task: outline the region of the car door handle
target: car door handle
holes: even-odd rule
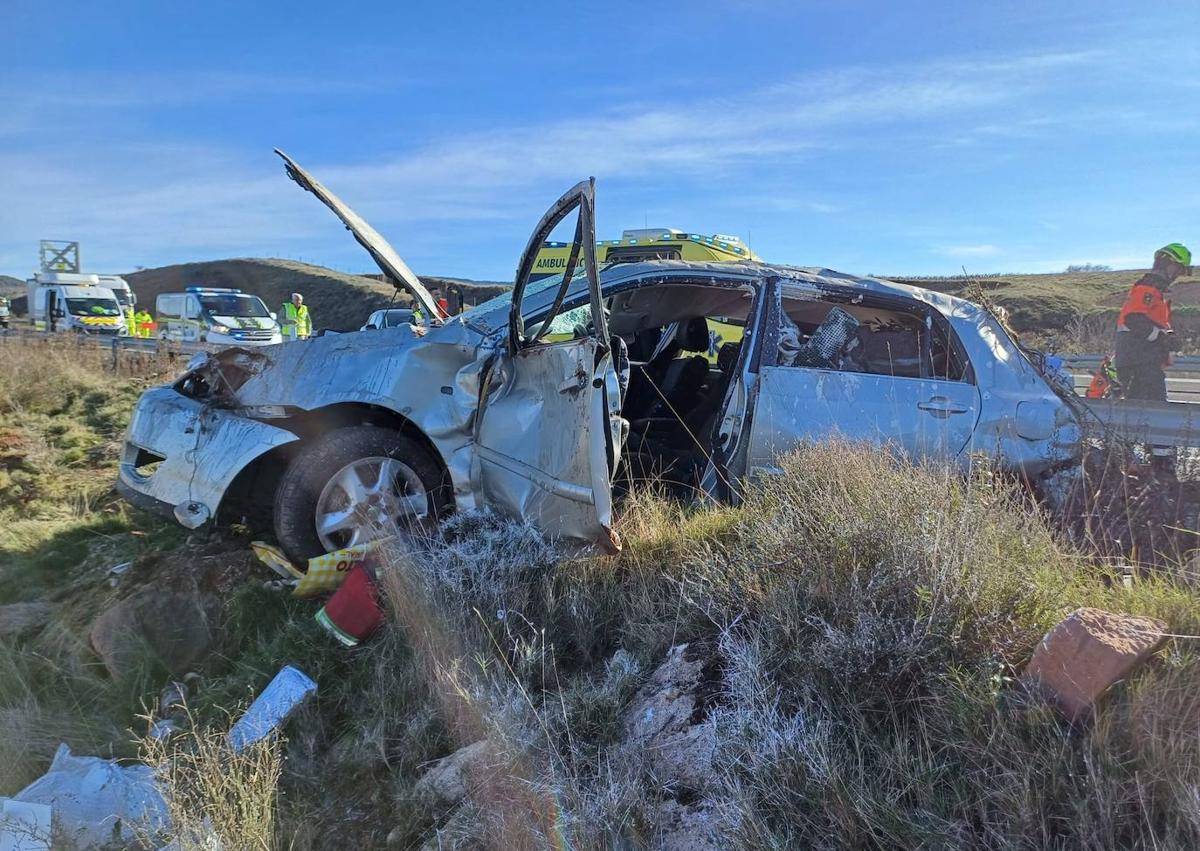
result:
[[[918,403],[918,408],[932,413],[936,416],[948,416],[952,414],[965,413],[969,410],[969,407],[943,396],[935,396],[926,401]]]

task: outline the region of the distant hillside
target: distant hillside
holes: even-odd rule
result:
[[[0,295],[12,299],[25,294],[26,288],[24,281],[8,276],[0,275]]]
[[[137,296],[141,305],[153,312],[156,297],[162,293],[179,291],[188,286],[200,285],[235,288],[260,296],[271,310],[277,310],[293,291],[302,293],[312,313],[316,327],[345,331],[359,328],[371,311],[389,305],[409,305],[407,294],[396,295],[392,285],[377,278],[348,274],[297,261],[278,259],[243,258],[182,264],[124,274]],[[472,282],[463,282],[469,304],[491,296],[500,290],[486,287],[477,291]],[[427,287],[434,288],[453,279],[424,278]]]

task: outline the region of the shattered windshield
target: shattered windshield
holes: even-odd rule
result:
[[[562,281],[562,274],[556,274],[528,283],[523,298],[523,312],[526,316],[537,313],[539,309],[550,305]],[[481,303],[461,314],[468,321],[478,321],[489,315],[502,310],[505,322],[512,299],[512,291],[510,290]],[[569,304],[572,295],[587,288],[586,270],[580,269],[572,279],[571,291],[567,299]]]
[[[218,295],[199,295],[201,307],[206,314],[216,316],[264,318],[269,317],[269,312],[261,300],[256,296],[233,294],[222,294]]]
[[[113,299],[105,298],[87,297],[89,298],[66,298],[67,311],[73,316],[98,316],[111,317],[120,315],[119,305]]]

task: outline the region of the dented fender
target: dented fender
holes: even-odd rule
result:
[[[215,516],[224,495],[236,476],[251,463],[274,448],[299,440],[297,436],[284,429],[191,399],[171,387],[158,387],[144,393],[133,412],[118,473],[118,490],[137,506],[173,517],[192,529]],[[148,471],[147,462],[161,458],[156,468]]]

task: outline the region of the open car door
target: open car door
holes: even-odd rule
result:
[[[421,310],[428,323],[438,324],[442,315],[433,297],[390,244],[362,218],[281,150],[274,151],[283,159],[288,176],[302,188],[314,194],[332,210],[373,258],[387,279],[398,289],[406,290]]]
[[[502,346],[483,375],[475,433],[478,484],[488,504],[507,514],[533,523],[551,536],[589,541],[611,552],[621,547],[613,528],[611,483],[625,431],[620,415],[621,394],[601,296],[594,247],[594,180],[590,179],[574,186],[543,216],[526,247],[516,274],[506,345]],[[524,297],[536,256],[553,229],[574,210],[579,210],[574,240],[562,281],[549,308],[529,315],[523,312]],[[562,313],[580,257],[590,296],[590,324],[579,329],[573,338],[555,342],[547,339],[554,318]]]

